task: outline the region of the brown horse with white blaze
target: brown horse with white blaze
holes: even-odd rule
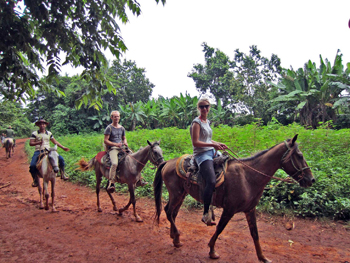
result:
[[[127,154],[123,162],[119,163],[119,168],[120,172],[118,176],[118,182],[122,184],[125,183],[128,185],[128,189],[130,194],[130,198],[128,204],[124,207],[118,210],[114,199],[111,193],[107,192],[112,202],[114,211],[118,211],[120,215],[126,210],[127,210],[132,203],[133,207],[133,210],[136,222],[143,222],[142,218],[137,214],[136,209],[136,205],[135,190],[137,182],[140,181],[141,173],[140,173],[148,161],[157,166],[164,161],[161,148],[160,147],[160,141],[158,141],[151,143],[147,140],[148,145],[135,153]],[[109,170],[105,166],[97,161],[96,156],[88,162],[84,161],[83,159],[78,162],[79,168],[77,169],[84,171],[90,170],[94,168],[96,176],[96,190],[98,211],[102,212],[99,198],[100,186],[103,176],[109,179]]]
[[[264,256],[260,245],[256,220],[256,207],[263,193],[265,187],[279,168],[282,169],[303,187],[310,187],[315,181],[313,175],[296,143],[297,135],[292,138],[267,150],[261,152],[252,157],[244,159],[233,159],[229,161],[224,183],[218,187],[214,193],[212,205],[223,208],[223,211],[215,232],[209,243],[210,250],[209,254],[210,258],[215,259],[219,258],[219,254],[215,250],[215,244],[218,237],[235,213],[241,212],[245,213],[254,243],[258,259],[262,262],[272,262]],[[167,204],[164,208],[167,218],[171,222],[170,235],[175,247],[181,247],[180,234],[175,224],[175,220],[181,206],[186,195],[189,194],[197,200],[201,201],[198,185],[192,184],[190,188],[186,191],[185,186],[186,181],[178,176],[176,172],[176,163],[178,158],[167,161],[159,166],[154,181],[154,191],[156,207],[156,219],[159,224],[159,219],[161,212],[162,183],[164,181],[169,193],[169,200]]]

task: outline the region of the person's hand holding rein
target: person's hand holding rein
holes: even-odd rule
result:
[[[229,148],[225,145],[226,144],[216,142],[215,141],[213,147],[217,150],[224,150]]]

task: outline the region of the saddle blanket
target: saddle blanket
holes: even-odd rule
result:
[[[199,185],[199,170],[195,160],[192,155],[186,154],[184,155],[183,155],[177,160],[176,165],[176,171],[178,176],[185,180],[189,180],[191,183]],[[214,168],[216,176],[216,183],[215,188],[219,187],[224,181],[225,176],[224,175],[227,169],[227,162],[229,158],[229,156],[225,155],[221,155],[221,156],[214,158]],[[190,172],[189,178],[186,177],[187,172]]]

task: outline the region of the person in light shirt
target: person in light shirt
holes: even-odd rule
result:
[[[50,149],[50,141],[65,151],[69,151],[69,149],[61,144],[55,139],[50,131],[46,130],[46,128],[49,123],[43,119],[41,119],[34,123],[39,127],[39,130],[35,131],[31,134],[29,145],[31,146],[35,146],[35,151],[31,161],[29,170],[33,178],[32,187],[38,187],[38,174],[37,176],[38,171],[36,167],[40,153]],[[65,175],[65,163],[63,157],[59,154],[59,163],[60,173],[61,179],[66,180],[70,179]]]

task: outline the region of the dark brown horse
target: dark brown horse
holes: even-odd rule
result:
[[[14,151],[14,142],[12,138],[6,138],[4,141],[4,145],[6,152],[6,158],[11,158],[11,153],[13,157]]]
[[[210,258],[216,259],[220,256],[215,250],[215,243],[218,237],[235,213],[241,212],[245,213],[256,250],[259,261],[264,262],[270,262],[263,254],[259,241],[256,219],[256,207],[263,193],[265,187],[277,170],[282,169],[303,187],[310,187],[315,181],[315,180],[296,142],[297,134],[292,140],[288,140],[269,149],[261,152],[250,158],[237,160],[233,159],[229,161],[224,183],[217,188],[214,194],[212,205],[223,208],[223,212],[214,234],[209,243],[210,250],[209,254]],[[176,163],[178,158],[167,161],[159,166],[154,181],[154,191],[156,207],[156,219],[159,224],[159,219],[161,212],[161,203],[162,187],[163,179],[169,193],[169,200],[164,209],[167,217],[171,224],[170,233],[174,246],[179,247],[182,245],[180,241],[180,234],[175,224],[175,220],[181,205],[185,197],[188,193],[197,200],[200,201],[201,199],[197,185],[192,184],[187,193],[184,186],[185,180],[180,178],[176,172]]]
[[[124,207],[118,210],[114,199],[111,193],[107,192],[112,202],[114,211],[118,211],[120,215],[126,210],[127,210],[132,203],[133,207],[133,210],[135,218],[137,222],[143,222],[142,218],[137,214],[135,204],[136,204],[135,193],[136,184],[140,179],[141,175],[140,173],[148,161],[157,166],[164,161],[161,148],[159,146],[161,141],[158,141],[151,143],[147,140],[148,145],[135,153],[127,154],[123,162],[120,163],[118,168],[120,171],[118,177],[118,182],[122,184],[125,183],[128,185],[128,189],[130,194],[130,198],[128,204]],[[86,161],[82,160],[79,161],[79,169],[83,171],[91,170],[93,168],[95,169],[96,179],[96,187],[97,201],[98,211],[102,212],[99,199],[100,185],[104,175],[108,180],[109,176],[109,170],[102,164],[97,161],[96,156],[87,163]]]

